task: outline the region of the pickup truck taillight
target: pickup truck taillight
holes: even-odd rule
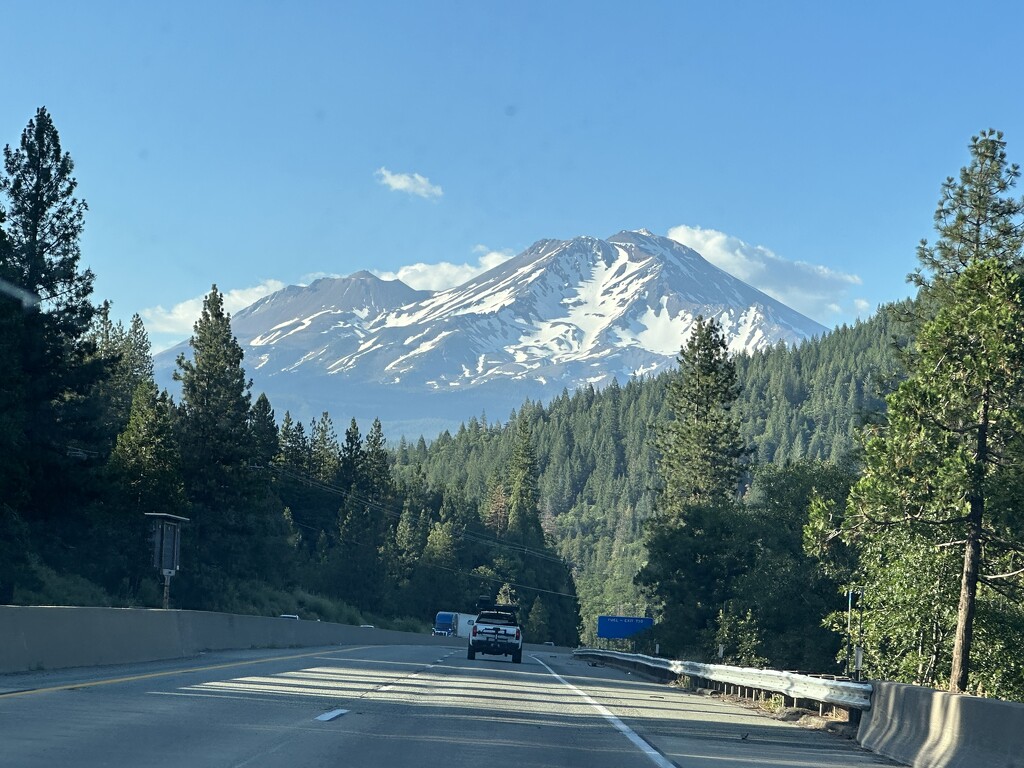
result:
[[[515,635],[516,640],[519,640],[520,638],[520,629],[517,627]]]
[[[472,629],[472,636],[475,637],[477,636],[477,627],[474,625]]]

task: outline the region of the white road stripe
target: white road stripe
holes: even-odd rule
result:
[[[174,691],[175,692],[165,691],[149,691],[149,695],[175,696],[188,697],[230,699],[265,703],[267,700],[265,697],[230,695],[203,693],[193,693]]]
[[[335,709],[324,713],[317,717],[316,720],[325,722],[330,721],[348,712],[346,709]]]
[[[544,667],[550,674],[567,687],[575,692],[588,703],[646,755],[659,768],[678,768],[675,764],[666,758],[647,742],[626,725],[605,707],[597,702],[585,692],[569,682],[556,673],[543,661],[535,655],[530,656]]]

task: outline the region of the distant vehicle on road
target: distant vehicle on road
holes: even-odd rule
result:
[[[439,611],[436,616],[431,634],[434,636],[469,637],[476,619],[476,615],[447,611]]]

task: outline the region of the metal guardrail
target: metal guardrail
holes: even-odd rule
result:
[[[789,672],[663,659],[649,656],[594,649],[580,649],[573,652],[574,656],[616,661],[638,669],[644,668],[677,677],[684,676],[757,690],[781,694],[792,699],[812,700],[850,709],[865,711],[870,709],[872,686],[868,683],[837,680]]]

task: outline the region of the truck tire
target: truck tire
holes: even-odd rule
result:
[[[514,651],[512,655],[512,662],[518,664],[522,662],[522,649]]]
[[[467,652],[467,658],[470,660],[475,660],[475,655],[476,655],[475,651],[471,648],[469,648]]]

